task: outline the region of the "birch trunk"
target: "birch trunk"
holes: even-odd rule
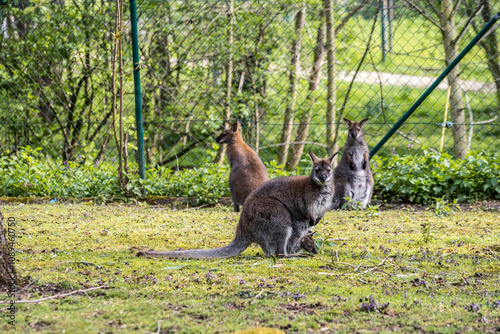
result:
[[[324,25],[325,27],[324,21],[325,15],[323,10],[321,16],[322,21],[317,31],[316,46],[313,51],[314,55],[314,59],[311,71],[309,90],[305,105],[307,109],[298,126],[296,134],[296,139],[292,147],[292,151],[287,164],[287,169],[294,169],[299,164],[304,148],[305,142],[308,136],[309,129],[312,116],[313,107],[316,101],[315,91],[317,90],[321,77],[321,69],[323,65],[326,53],[324,42]]]
[[[451,71],[447,78],[450,89],[450,113],[453,124],[454,150],[454,155],[460,159],[464,159],[468,152],[467,142],[467,138],[464,109],[463,104],[463,94],[460,86],[459,79],[460,71],[458,63]],[[455,13],[452,0],[442,0],[441,3],[439,19],[445,52],[446,65],[449,65],[458,55],[456,42],[454,42],[456,38]]]
[[[233,0],[228,3],[228,14],[229,20],[228,31],[229,53],[228,60],[226,68],[226,100],[224,126],[226,128],[228,128],[230,124],[231,110],[232,81],[233,71],[233,38],[234,4]],[[226,150],[226,144],[220,146],[216,157],[214,162],[220,167],[223,163]]]
[[[287,107],[285,111],[284,122],[282,131],[281,142],[278,152],[278,161],[280,165],[285,165],[287,160],[288,153],[293,127],[293,122],[295,114],[295,106],[297,97],[298,83],[298,76],[300,68],[300,52],[302,44],[302,31],[304,26],[306,9],[305,2],[301,2],[301,7],[296,14],[295,33],[295,39],[292,44],[291,57],[291,66],[289,76],[289,98]]]

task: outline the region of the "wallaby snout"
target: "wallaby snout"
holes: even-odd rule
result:
[[[330,173],[325,171],[322,171],[317,177],[319,178],[317,179],[323,183],[327,181],[330,177]]]

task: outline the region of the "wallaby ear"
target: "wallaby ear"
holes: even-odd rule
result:
[[[333,162],[334,157],[340,152],[338,151],[334,153],[329,157],[327,159],[331,165]]]
[[[354,122],[346,118],[343,118],[344,121],[350,126],[351,126],[351,123]]]
[[[233,124],[232,123],[231,128],[232,132],[234,133],[240,128],[240,124],[241,123],[237,122]]]
[[[363,125],[369,120],[367,119],[363,119],[363,120],[359,122],[361,127],[365,126]]]
[[[313,163],[313,164],[318,162],[320,160],[313,152],[309,150],[308,152]]]

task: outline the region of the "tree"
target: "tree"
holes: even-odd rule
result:
[[[306,6],[304,2],[301,2],[300,7],[297,11],[295,17],[295,38],[292,42],[291,55],[291,65],[289,75],[289,95],[287,101],[287,106],[285,111],[284,120],[279,150],[278,151],[278,163],[285,166],[287,160],[293,128],[293,123],[295,115],[295,108],[298,91],[298,79],[300,67],[300,53],[302,45],[302,32],[306,17]]]
[[[486,53],[487,57],[488,68],[492,75],[497,91],[496,93],[498,102],[500,103],[500,66],[499,62],[500,54],[498,44],[498,40],[495,29],[493,26],[485,37],[481,39],[479,43]],[[481,23],[485,24],[491,20],[493,16],[492,13],[492,9],[489,0],[478,0],[477,9],[474,11],[472,6],[466,4],[466,11],[476,34],[480,31],[475,20],[478,10],[480,12],[483,22]]]
[[[419,13],[431,23],[440,29],[445,55],[445,63],[447,67],[458,55],[457,44],[457,35],[455,19],[460,0],[422,0],[417,4],[410,0],[406,0],[411,8]],[[453,124],[454,152],[455,156],[460,159],[464,159],[468,152],[467,138],[463,100],[463,92],[460,86],[459,78],[460,74],[459,63],[450,72],[447,78],[448,84],[450,87],[450,113]],[[427,4],[431,9],[432,14],[425,10],[423,6]]]
[[[13,250],[11,246],[9,250],[9,244],[14,241],[8,239],[5,232],[3,225],[3,216],[0,210],[0,285],[15,285],[18,281],[16,271],[14,265],[12,261],[13,257],[11,253]]]

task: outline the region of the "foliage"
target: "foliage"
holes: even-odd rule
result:
[[[428,243],[433,239],[433,235],[432,224],[428,222],[426,223],[421,224],[421,238],[422,242],[427,244]]]
[[[406,156],[393,155],[386,158],[374,157],[371,162],[373,167],[375,183],[375,191],[380,193],[383,198],[390,200],[398,199],[414,203],[427,204],[437,197],[447,201],[457,200],[459,202],[486,199],[500,198],[500,152],[488,154],[481,152],[472,152],[463,160],[454,159],[446,154],[439,155],[425,151],[423,156],[404,155]]]
[[[336,246],[335,242],[326,238],[319,233],[314,233],[314,235],[313,235],[318,254],[324,254],[326,246],[327,247],[331,247]]]
[[[141,180],[136,172],[131,172],[127,175],[130,181],[125,190],[120,188],[116,171],[118,165],[114,162],[92,162],[78,157],[73,161],[65,162],[59,161],[59,165],[54,165],[46,159],[40,148],[34,149],[28,146],[20,150],[18,155],[0,157],[0,194],[4,196],[27,197],[84,198],[91,197],[101,202],[116,200],[128,201],[142,198],[143,187],[147,195],[154,196],[183,197],[188,198],[193,205],[215,204],[221,197],[230,197],[228,183],[229,168],[226,164],[220,168],[208,162],[199,168],[176,170],[163,166],[146,168],[146,181]],[[435,213],[438,216],[451,214],[458,209],[457,203],[462,201],[500,198],[500,153],[488,155],[473,152],[464,160],[456,160],[445,154],[439,155],[427,153],[423,156],[400,156],[396,155],[386,158],[375,157],[372,161],[375,181],[375,192],[383,199],[425,204],[435,202]],[[266,163],[271,179],[291,175],[306,175],[310,172],[309,168],[300,167],[291,173],[275,162]],[[368,207],[365,216],[369,218],[379,216],[378,206]],[[362,211],[360,203],[351,203],[354,215],[358,217]],[[137,170],[137,165],[131,163],[130,170]]]
[[[301,1],[236,1],[232,45],[229,41],[228,1],[144,1],[138,3],[143,113],[146,158],[152,165],[160,161],[167,165],[177,163],[182,166],[199,166],[213,153],[213,139],[223,126],[228,107],[231,121],[238,118],[243,124],[245,138],[250,145],[261,147],[260,154],[265,161],[276,159],[277,143],[288,98],[290,50],[294,34],[294,16]],[[26,2],[4,1],[0,9],[1,32],[0,40],[0,154],[8,154],[25,145],[41,146],[50,159],[74,160],[77,156],[94,161],[116,157],[117,151],[111,129],[111,76],[115,4],[111,2],[57,2],[38,1]],[[382,62],[378,41],[372,44],[368,62],[364,62],[361,72],[385,72],[435,77],[443,65],[440,29],[406,6],[396,6],[392,51]],[[400,116],[423,92],[425,88],[374,83],[366,78],[364,83],[356,82],[346,105],[346,117],[370,117],[370,127],[365,128],[370,145],[377,142]],[[316,29],[325,21],[321,14],[322,0],[306,1],[308,5],[301,53],[302,73],[298,84],[296,124],[308,109],[313,113],[307,146],[325,143],[326,76],[323,72],[314,104],[308,99],[309,77],[316,44]],[[358,65],[366,47],[367,27],[372,24],[377,6],[373,3],[349,19],[335,37],[336,71],[349,73]],[[430,95],[415,114],[416,121],[409,127],[416,142],[433,143],[439,142],[440,130],[436,123],[441,122],[446,93]],[[131,48],[125,47],[124,131],[128,136],[128,151],[132,157],[136,141]],[[487,54],[478,46],[465,56],[461,74],[466,81],[495,82],[488,70]],[[494,93],[479,92],[470,96],[470,108],[475,122],[483,122],[493,118],[497,103]],[[497,150],[499,142],[494,140],[499,131],[489,123],[475,126],[471,144],[473,149]],[[335,27],[339,25],[358,1],[336,2]],[[232,93],[228,104],[225,83],[229,49],[233,56]],[[341,79],[337,87],[337,107],[343,104],[350,79]],[[457,42],[461,50],[475,34],[471,25],[467,25],[467,34]],[[412,148],[397,147],[399,153],[421,151],[420,144]],[[123,38],[124,46],[131,45],[128,23]],[[345,132],[340,124],[339,147],[344,142]],[[465,19],[462,8],[457,15],[457,23]],[[130,15],[126,4],[123,17],[127,21]]]
[[[459,211],[461,210],[459,205],[457,204],[457,200],[455,199],[450,203],[446,201],[445,201],[441,198],[435,198],[434,210],[434,214],[438,217],[445,216],[447,216],[455,214],[455,210]]]
[[[61,162],[59,166],[48,164],[40,148],[34,149],[28,146],[20,150],[18,156],[0,157],[0,189],[2,196],[31,197],[80,198],[92,197],[101,202],[116,200],[128,201],[142,197],[142,187],[151,196],[185,197],[190,198],[192,204],[200,205],[217,203],[220,198],[230,196],[228,184],[229,169],[227,164],[220,168],[212,164],[207,163],[205,167],[181,170],[177,171],[164,166],[146,169],[146,181],[141,180],[136,173],[128,173],[129,183],[124,191],[119,185],[117,173],[117,163],[83,161],[79,156],[75,161]],[[267,167],[271,178],[291,175],[282,166],[271,162]],[[137,165],[131,163],[130,170],[137,170]],[[301,168],[293,173],[305,172]]]

